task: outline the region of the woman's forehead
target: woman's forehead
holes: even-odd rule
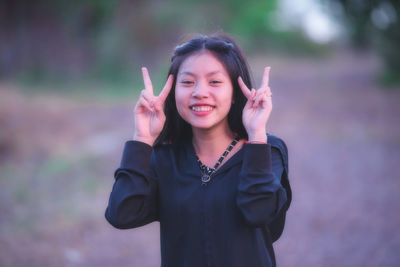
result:
[[[210,51],[205,50],[201,52],[194,54],[185,59],[179,69],[178,75],[189,75],[193,76],[200,75],[212,75],[221,74],[226,75],[228,74],[223,64],[219,60],[218,58],[213,55]]]

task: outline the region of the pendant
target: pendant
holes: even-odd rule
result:
[[[210,180],[210,175],[204,174],[203,174],[201,178],[202,183],[205,184],[209,182]]]

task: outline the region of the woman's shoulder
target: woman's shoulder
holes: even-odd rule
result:
[[[167,157],[168,158],[172,157],[176,157],[182,153],[183,153],[187,152],[188,148],[188,146],[187,142],[182,141],[175,144],[169,144],[171,143],[165,144],[158,144],[153,147],[153,153],[155,157],[159,158],[163,158]]]
[[[162,172],[169,172],[173,170],[177,166],[183,164],[188,164],[188,162],[191,158],[190,148],[184,142],[179,144],[159,144],[154,146],[151,157],[151,163],[154,168]]]
[[[170,144],[158,144],[153,146],[153,150],[158,153],[160,152],[167,151],[172,149],[172,145]]]
[[[284,166],[287,171],[288,171],[288,149],[284,141],[280,138],[274,135],[270,134],[267,133],[267,143],[269,143],[272,147],[279,151],[279,153],[283,161]]]
[[[280,137],[267,133],[267,139],[268,137],[267,143],[268,143],[272,146],[278,148],[280,150],[285,151],[283,152],[287,153],[287,147],[285,143]]]

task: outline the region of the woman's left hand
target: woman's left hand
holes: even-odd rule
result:
[[[247,102],[243,110],[243,117],[242,115],[243,124],[246,129],[249,138],[249,142],[265,142],[265,144],[267,140],[266,131],[266,126],[267,122],[272,110],[272,94],[268,84],[269,84],[269,77],[270,67],[265,67],[264,73],[261,85],[257,91],[253,88],[250,90],[244,83],[241,77],[238,78],[238,82],[241,89],[244,95],[247,99]]]

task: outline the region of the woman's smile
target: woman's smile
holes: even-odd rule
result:
[[[191,110],[193,111],[195,115],[200,116],[205,116],[209,114],[213,111],[215,107],[213,105],[203,104],[194,104],[190,106]]]

